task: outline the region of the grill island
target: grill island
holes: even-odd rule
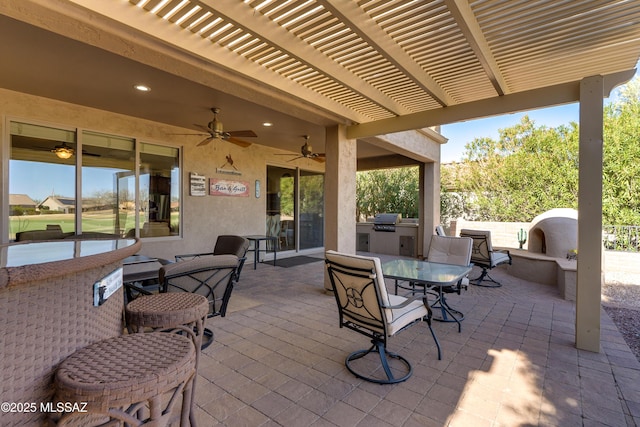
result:
[[[375,215],[374,220],[373,231],[396,232],[396,224],[401,221],[401,214],[387,213],[380,213]]]
[[[357,235],[356,246],[356,250],[360,252],[367,252],[392,255],[415,257],[418,255],[418,226],[414,219],[405,219],[403,222],[401,214],[397,213],[378,213],[373,219],[366,222],[361,222],[356,224]]]

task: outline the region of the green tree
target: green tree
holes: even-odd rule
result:
[[[549,209],[562,207],[577,208],[579,128],[574,122],[554,128],[538,126],[526,116],[516,125],[499,131],[499,140],[478,137],[466,145],[465,157],[455,173],[442,173],[442,192],[454,190],[462,200],[465,218],[498,221],[528,221]],[[640,225],[640,137],[640,80],[636,78],[619,89],[617,98],[604,108],[603,185],[603,220],[604,224],[629,225]],[[453,204],[443,204],[443,219],[452,214],[448,210]]]
[[[604,116],[604,148],[603,171],[603,220],[604,224],[621,225],[640,225],[640,79],[636,78],[619,89],[619,97],[613,102],[605,107]]]
[[[500,221],[529,221],[538,214],[556,207],[577,207],[577,183],[578,179],[577,158],[577,139],[574,134],[575,126],[561,126],[557,128],[537,127],[529,117],[525,115],[520,123],[512,127],[498,130],[500,137],[498,141],[488,138],[477,138],[467,145],[463,164],[467,171],[457,185],[463,193],[473,195],[468,197],[471,202],[468,214],[474,219]]]
[[[356,183],[357,221],[382,212],[401,213],[404,218],[418,216],[419,180],[417,167],[407,167],[403,168],[386,169],[357,172]]]

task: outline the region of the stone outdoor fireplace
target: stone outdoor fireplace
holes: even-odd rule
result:
[[[568,252],[577,248],[578,213],[575,209],[562,208],[550,210],[534,218],[529,229],[529,239],[528,248],[529,252],[540,253],[550,257],[565,258]]]

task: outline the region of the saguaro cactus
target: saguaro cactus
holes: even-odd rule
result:
[[[520,246],[519,245],[519,249],[523,249],[523,245],[526,243],[527,239],[527,232],[523,229],[521,228],[517,234],[518,241]]]

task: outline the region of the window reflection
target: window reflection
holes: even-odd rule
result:
[[[123,236],[149,237],[179,235],[180,213],[180,190],[179,149],[150,143],[139,143],[137,148],[135,139],[84,130],[76,142],[76,131],[16,122],[10,122],[11,152],[9,163],[9,240],[52,240],[80,234],[84,237]],[[139,200],[136,202],[136,147],[139,152]],[[80,167],[82,183],[80,193],[76,194],[76,167]],[[76,230],[75,223],[81,224]]]
[[[82,235],[89,236],[113,235],[121,236],[128,230],[135,227],[135,155],[133,139],[85,131],[82,135],[82,195],[81,210]]]
[[[180,201],[179,194],[179,162],[178,149],[174,148],[146,143],[140,143],[140,198],[142,214],[140,236],[147,237],[175,235],[179,235],[179,225],[180,221],[179,214]]]
[[[57,146],[64,145],[74,150],[76,146],[75,135],[73,131],[21,123],[12,122],[10,127],[11,137],[11,154],[9,164],[9,240],[40,240],[63,237],[75,233],[75,156],[65,159],[60,158],[52,151]]]
[[[308,171],[300,171],[299,215],[300,225],[300,249],[315,248],[323,245],[324,227],[324,175],[320,173]]]

